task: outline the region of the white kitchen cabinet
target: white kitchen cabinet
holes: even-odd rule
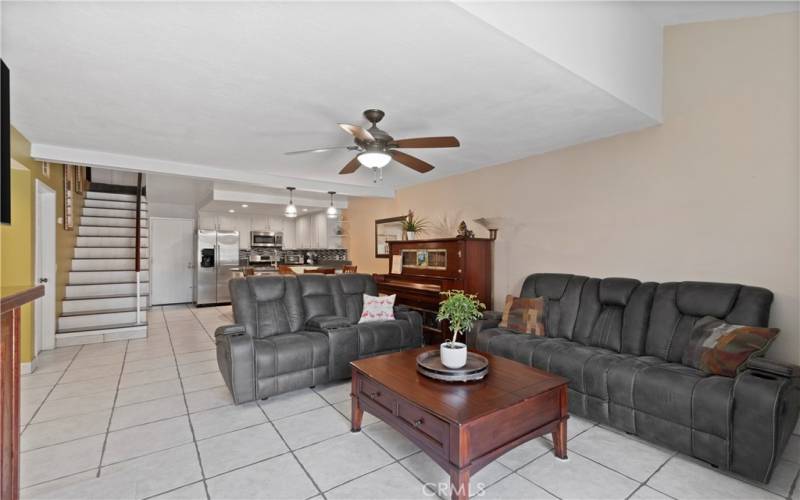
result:
[[[315,223],[312,216],[304,216],[296,218],[296,234],[295,236],[296,248],[300,248],[304,249],[316,247],[316,238]]]
[[[315,234],[316,244],[315,248],[328,248],[328,221],[325,211],[314,215],[315,228],[316,236]]]
[[[283,248],[288,250],[291,249],[298,248],[296,240],[296,220],[285,219],[287,220],[282,221],[283,243]]]

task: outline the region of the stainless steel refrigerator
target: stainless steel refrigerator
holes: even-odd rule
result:
[[[230,295],[228,283],[232,276],[233,269],[239,267],[239,232],[231,230],[202,230],[197,231],[196,300],[197,305],[230,303]]]

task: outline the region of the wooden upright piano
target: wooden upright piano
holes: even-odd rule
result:
[[[443,238],[439,239],[389,241],[390,274],[375,275],[379,293],[397,295],[396,305],[404,305],[421,313],[423,318],[423,332],[426,344],[437,344],[450,336],[447,325],[437,323],[436,316],[441,299],[440,292],[448,290],[461,290],[478,296],[479,300],[491,308],[492,294],[492,240],[485,238]]]

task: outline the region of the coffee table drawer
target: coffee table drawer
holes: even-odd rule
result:
[[[388,411],[393,414],[395,413],[395,403],[396,399],[395,395],[367,379],[363,377],[360,390],[362,395],[384,408]]]
[[[426,411],[401,399],[397,400],[398,416],[418,432],[426,435],[441,446],[446,449],[449,436],[449,424]]]

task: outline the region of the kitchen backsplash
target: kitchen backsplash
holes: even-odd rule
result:
[[[292,261],[291,257],[299,257],[301,263],[307,254],[314,254],[314,260],[317,262],[342,261],[348,261],[347,249],[304,249],[282,250],[266,248],[257,248],[250,250],[240,250],[239,256],[241,262],[247,262],[252,254],[257,254],[261,256],[272,256],[272,260],[279,262]]]

